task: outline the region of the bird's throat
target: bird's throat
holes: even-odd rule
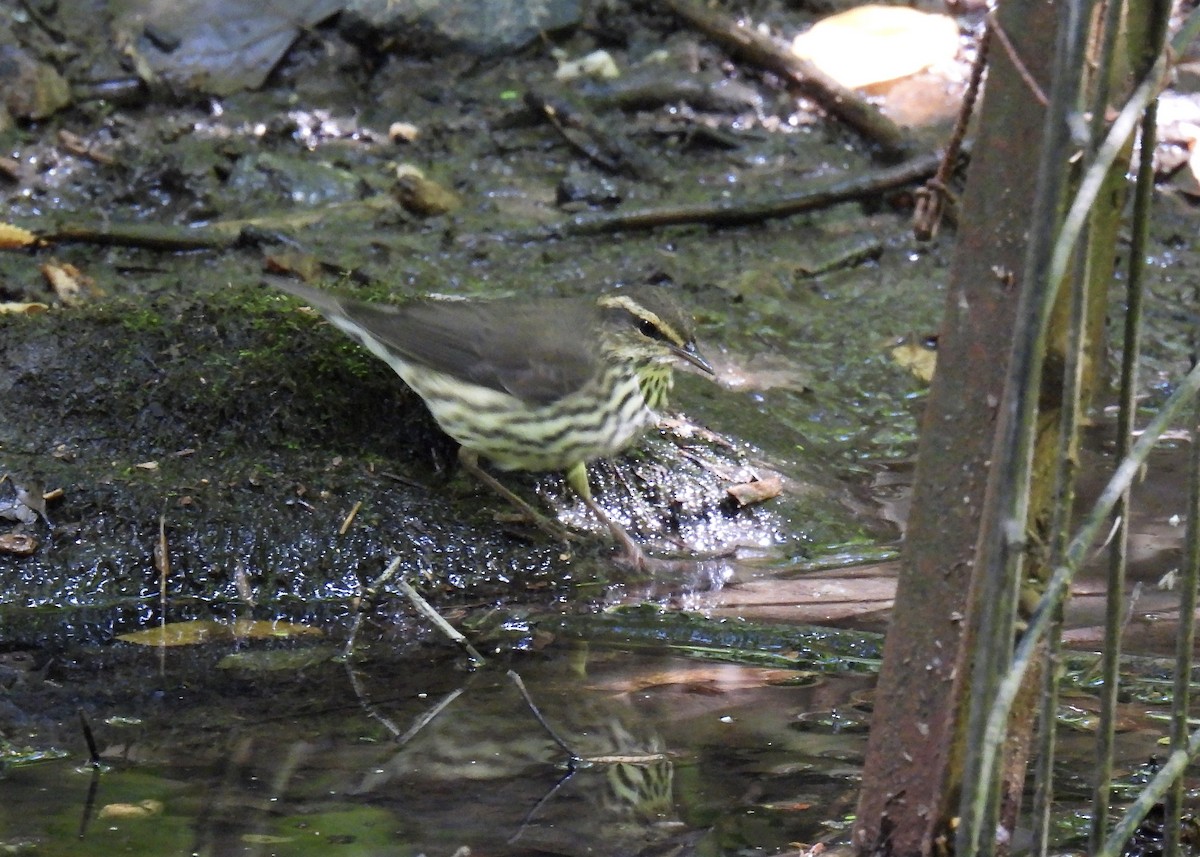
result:
[[[649,364],[638,369],[638,380],[642,395],[648,407],[652,410],[657,411],[666,407],[668,396],[673,384],[673,373],[671,367],[657,364]]]

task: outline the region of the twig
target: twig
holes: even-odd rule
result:
[[[564,775],[551,787],[525,815],[517,829],[507,841],[508,846],[518,842],[541,809],[548,804],[563,787],[567,783],[575,776],[576,770],[572,768],[566,771]]]
[[[97,770],[101,767],[101,760],[96,742],[89,722],[84,711],[81,707],[78,711],[78,715],[82,732],[88,749],[90,765]]]
[[[548,722],[533,699],[519,674],[514,670],[510,669],[507,674],[519,691],[534,717],[550,736],[570,757],[569,768],[583,762],[598,765],[646,765],[669,759],[668,753],[658,752],[621,754],[617,753],[611,754],[583,755],[574,749]]]
[[[355,600],[355,613],[353,622],[342,656],[348,663],[351,661],[359,630],[362,624],[364,604],[372,602],[384,584],[394,576],[399,568],[400,558],[396,557],[387,567],[384,571],[368,585],[364,586],[359,582],[359,590]]]
[[[397,582],[397,587],[424,616],[448,637],[462,648],[475,663],[481,666],[486,663],[486,659],[474,648],[467,638],[445,620],[408,582],[400,578]],[[400,562],[398,557],[391,566],[395,566]]]
[[[988,23],[986,32],[991,34],[1000,42],[1018,74],[1026,85],[1035,99],[1043,107],[1048,107],[1049,99],[1017,52],[1014,45],[998,22],[994,13],[988,15]]]
[[[701,31],[733,53],[784,78],[834,116],[878,147],[885,159],[894,160],[904,155],[909,146],[903,130],[855,92],[838,83],[810,62],[792,54],[771,38],[721,15],[701,8],[689,0],[664,0],[664,5],[695,28]]]
[[[360,500],[355,502],[351,509],[343,521],[338,531],[338,536],[345,536],[363,505],[363,501]]]
[[[244,230],[270,231],[299,229],[320,222],[332,214],[343,215],[360,211],[365,214],[397,208],[397,202],[388,194],[380,194],[361,200],[334,204],[317,209],[269,214],[258,217],[214,222],[199,226],[184,227],[160,224],[126,223],[62,223],[45,230],[34,230],[42,241],[57,243],[87,243],[103,245],[136,247],[167,251],[185,251],[228,248],[239,240]]]
[[[436,609],[405,580],[401,578],[396,581],[397,587],[421,614],[453,641],[460,646],[477,665],[484,665],[487,661],[470,643],[462,634],[437,613]],[[360,588],[359,601],[371,601],[378,593],[384,584],[395,577],[402,560],[397,556],[370,585]],[[347,642],[345,657],[349,658],[361,621],[361,603]]]
[[[352,660],[348,658],[344,662],[351,687],[360,706],[367,715],[377,721],[398,741],[402,740],[407,741],[407,733],[402,733],[393,720],[380,712],[371,699],[356,671]],[[351,637],[356,636],[358,625],[357,617]]]
[[[165,529],[165,512],[159,518],[159,536],[155,547],[154,554],[156,569],[159,573],[159,588],[161,620],[164,624],[167,620],[168,592],[167,584],[170,572],[169,546]]]
[[[920,241],[928,241],[935,237],[942,219],[949,210],[952,222],[956,220],[956,198],[949,188],[950,177],[957,166],[988,60],[988,51],[992,35],[993,19],[989,19],[989,24],[985,29],[977,49],[968,84],[964,93],[955,125],[935,176],[928,180],[923,188],[917,191],[913,220],[914,236]]]
[[[937,153],[914,158],[896,166],[878,170],[864,176],[837,179],[822,186],[794,194],[764,200],[730,201],[671,206],[600,215],[579,215],[550,229],[554,237],[602,234],[624,231],[643,230],[681,224],[704,224],[722,226],[742,225],[786,217],[849,200],[873,196],[927,178],[938,169],[941,159]]]
[[[633,178],[656,182],[659,178],[651,157],[619,133],[604,127],[598,118],[583,108],[568,103],[564,98],[553,98],[543,93],[532,89],[525,92],[524,101],[529,108],[545,118],[568,144],[606,171],[615,173],[622,172]]]
[[[549,724],[532,698],[519,674],[514,670],[509,669],[507,675],[514,684],[525,701],[534,717],[550,736],[554,742],[560,746],[569,757],[569,768],[573,769],[584,758]]]
[[[417,718],[409,729],[401,735],[396,736],[397,743],[402,747],[409,742],[422,730],[427,726],[447,707],[465,691],[465,687],[458,687],[443,697],[440,701]]]

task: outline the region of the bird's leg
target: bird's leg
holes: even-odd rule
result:
[[[624,554],[620,561],[624,565],[635,571],[644,571],[651,565],[646,554],[623,527],[610,517],[607,513],[594,499],[591,493],[585,464],[580,462],[570,468],[566,474],[567,482],[580,497],[595,517],[609,528],[612,538],[617,542]]]
[[[460,447],[459,452],[459,460],[462,467],[476,479],[517,508],[539,528],[553,537],[567,542],[576,540],[577,536],[562,526],[552,521],[482,468],[477,454]]]

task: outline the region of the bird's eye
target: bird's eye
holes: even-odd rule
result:
[[[641,319],[638,324],[638,329],[640,333],[650,338],[657,339],[663,339],[662,333],[655,323],[647,319]]]

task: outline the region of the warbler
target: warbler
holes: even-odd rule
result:
[[[539,522],[546,519],[478,465],[481,456],[501,470],[565,471],[567,482],[622,547],[627,565],[645,568],[647,557],[628,533],[594,500],[588,483],[587,462],[620,454],[657,423],[673,383],[673,367],[682,360],[711,375],[712,368],[696,349],[691,321],[669,294],[658,288],[622,289],[587,298],[464,300],[419,299],[400,305],[369,303],[337,296],[291,280],[269,276],[268,283],[299,298],[384,361],[423,399],[440,428],[460,445],[460,459],[467,470]]]

